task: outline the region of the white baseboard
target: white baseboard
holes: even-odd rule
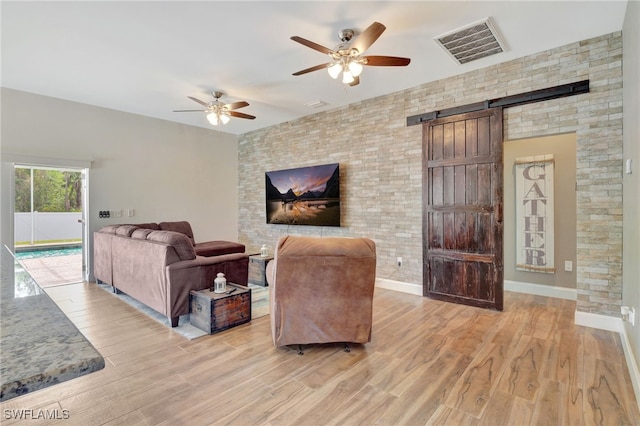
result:
[[[622,334],[624,331],[622,320],[623,319],[604,315],[579,311],[575,311],[574,321],[576,325],[589,327],[604,330],[616,332]]]
[[[504,290],[507,291],[530,294],[569,300],[577,300],[577,290],[575,289],[554,286],[550,286],[516,281],[504,280]]]
[[[628,338],[625,327],[620,335],[625,355],[627,365],[636,397],[636,402],[640,410],[640,370],[635,360],[631,346],[631,344]]]
[[[423,294],[423,289],[422,285],[380,278],[376,278],[376,287],[412,294],[420,296],[424,295]]]
[[[504,280],[504,290],[508,291],[545,296],[570,300],[577,300],[577,293],[576,289],[565,288],[552,286],[541,285],[529,283]],[[398,291],[421,296],[423,295],[423,290],[422,285],[404,282],[381,278],[376,278],[376,286],[382,288]]]

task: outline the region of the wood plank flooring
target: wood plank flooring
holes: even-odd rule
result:
[[[105,357],[107,366],[104,370],[0,403],[1,424],[18,424],[11,410],[42,410],[46,413],[67,411],[69,419],[39,420],[36,424],[112,425],[433,425],[640,425],[640,416],[618,334],[574,325],[575,302],[506,292],[504,313],[468,307],[377,288],[375,293],[373,339],[368,345],[353,345],[349,354],[339,345],[307,346],[302,357],[291,348],[275,348],[271,342],[269,316],[218,334],[189,341],[147,317],[91,283],[47,288],[47,292]]]

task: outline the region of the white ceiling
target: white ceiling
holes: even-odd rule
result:
[[[198,109],[199,105],[186,97],[192,96],[209,102],[212,90],[224,91],[224,102],[247,101],[251,105],[239,111],[258,117],[254,120],[234,119],[219,130],[239,134],[386,94],[581,40],[621,30],[627,1],[341,1],[264,1],[138,2],[110,1],[58,2],[6,1],[1,1],[1,84],[5,87],[211,129],[203,113],[173,113],[173,109]],[[359,86],[346,87],[322,70],[299,76],[291,73],[329,61],[325,55],[290,40],[291,36],[296,35],[332,49],[339,43],[338,31],[347,27],[361,31],[376,20],[388,28],[365,54],[410,57],[409,67],[365,67]],[[506,52],[459,66],[434,42],[433,38],[490,16],[507,47]],[[317,110],[304,105],[317,100],[327,102]]]

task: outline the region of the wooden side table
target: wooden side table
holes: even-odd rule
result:
[[[254,254],[249,256],[249,273],[248,282],[251,284],[258,285],[264,287],[268,286],[266,278],[266,267],[269,262],[275,258],[272,256],[262,256],[258,254]]]
[[[203,290],[190,290],[190,323],[194,326],[210,334],[213,334],[251,321],[251,289],[246,287],[230,283],[227,283],[227,291],[235,289],[232,293],[216,293],[207,289]]]

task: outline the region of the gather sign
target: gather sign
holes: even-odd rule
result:
[[[516,194],[516,269],[533,272],[548,273],[555,274],[554,257],[554,161],[552,153],[544,155],[516,158],[515,163]]]

